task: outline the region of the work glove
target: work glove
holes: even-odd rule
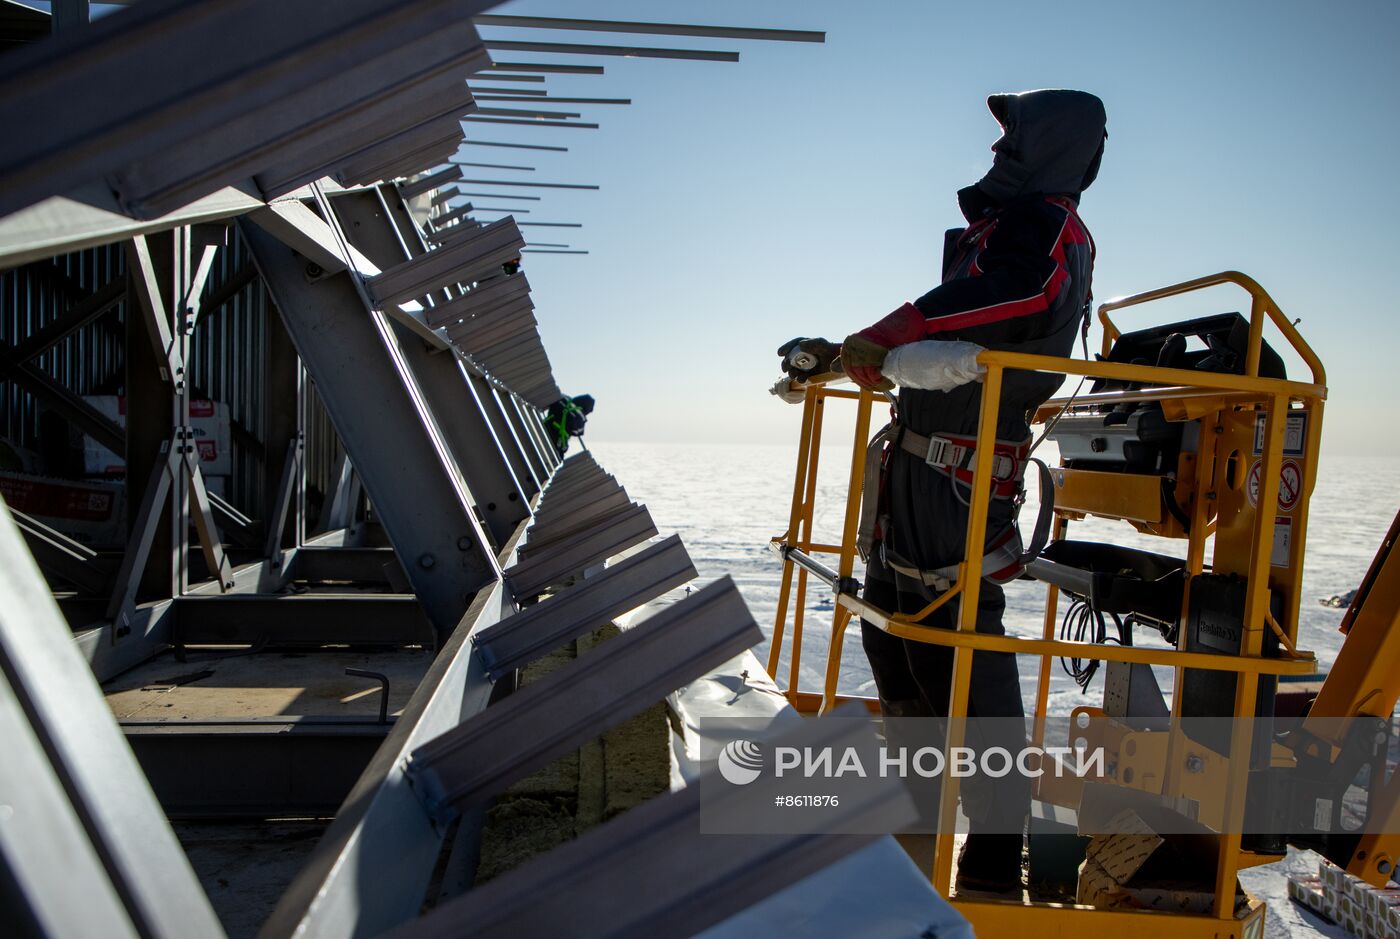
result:
[[[841,346],[820,338],[799,337],[785,343],[777,349],[777,354],[782,357],[782,368],[789,375],[796,379],[805,381],[815,376],[833,371],[835,361],[841,354]]]
[[[926,327],[924,315],[911,303],[905,304],[875,324],[848,337],[842,345],[842,361],[845,372],[857,385],[876,391],[889,391],[895,384],[884,376],[881,370],[891,349],[926,338]]]
[[[987,369],[977,362],[977,356],[985,349],[974,343],[955,340],[921,340],[893,348],[885,358],[881,371],[885,378],[904,388],[940,391],[948,391],[967,383],[981,380]]]

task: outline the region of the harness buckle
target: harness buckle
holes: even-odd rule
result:
[[[958,468],[967,448],[948,438],[933,433],[929,438],[929,443],[924,459],[928,465],[939,467],[951,467]]]
[[[935,434],[930,436],[927,451],[924,457],[926,463],[932,466],[957,470],[970,469],[975,457],[976,449],[957,442],[947,437]],[[1009,454],[995,451],[993,458],[992,469],[993,482],[1000,483],[1010,482],[1018,478],[1018,460]]]

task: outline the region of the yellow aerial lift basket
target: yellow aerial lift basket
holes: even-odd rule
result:
[[[1055,509],[1052,544],[1064,542],[1071,522],[1089,516],[1121,520],[1140,532],[1187,542],[1180,577],[1180,609],[1162,617],[1162,634],[1175,642],[1144,646],[1066,640],[1055,635],[1061,592],[1080,590],[1086,572],[1049,559],[1032,565],[1036,579],[1046,581],[1043,632],[1039,638],[981,634],[973,627],[984,562],[978,550],[963,558],[952,586],[914,616],[890,613],[863,601],[854,578],[863,486],[878,484],[863,477],[873,411],[884,396],[838,385],[843,376],[832,373],[791,387],[806,390],[788,529],[771,544],[784,563],[768,669],[775,679],[786,640],[791,648],[785,694],[800,711],[821,713],[835,706],[845,630],[861,618],[895,636],[954,648],[947,749],[963,745],[960,717],[966,716],[973,649],[1009,652],[1039,659],[1032,745],[1044,744],[1052,659],[1058,657],[1172,667],[1172,705],[1166,728],[1148,732],[1126,726],[1099,707],[1075,709],[1072,731],[1113,750],[1114,784],[1194,801],[1201,821],[1217,833],[1214,903],[1208,915],[1105,909],[1069,903],[954,900],[982,935],[1088,936],[1131,928],[1136,936],[1261,937],[1264,904],[1235,890],[1238,869],[1279,859],[1281,843],[1264,852],[1240,845],[1254,737],[1248,720],[1231,721],[1226,756],[1198,745],[1182,731],[1184,684],[1194,676],[1213,676],[1217,693],[1227,675],[1219,717],[1255,718],[1259,691],[1283,676],[1315,673],[1314,656],[1296,648],[1309,501],[1317,471],[1326,381],[1322,363],[1269,295],[1251,277],[1226,272],[1104,303],[1097,310],[1104,337],[1097,361],[986,351],[978,357],[985,368],[965,544],[985,544],[998,401],[1005,371],[1018,368],[1094,380],[1091,392],[1048,401],[1035,416],[1036,423],[1090,419],[1108,431],[1074,438],[1082,447],[1053,470]],[[1278,767],[1309,760],[1340,764],[1348,745],[1348,720],[1366,718],[1388,721],[1400,690],[1400,556],[1389,558],[1393,528],[1345,621],[1349,636],[1302,730],[1266,758]],[[1251,299],[1248,320],[1233,314],[1242,361],[1221,372],[1120,360],[1114,348],[1124,336],[1109,314],[1220,285],[1238,285]],[[852,401],[856,411],[841,543],[816,542],[813,531],[824,410],[832,400]],[[1328,851],[1348,871],[1380,886],[1388,879],[1400,850],[1400,773],[1372,808],[1374,829]],[[1131,413],[1147,405],[1181,441],[1168,465],[1096,467],[1091,451],[1115,448],[1114,434],[1132,434]],[[808,580],[814,577],[836,591],[824,686],[819,693],[798,688]],[[1237,590],[1237,635],[1229,654],[1191,642],[1192,585],[1200,596],[1225,579]],[[951,894],[958,779],[943,782],[931,878],[940,893]],[[1310,371],[1311,382],[1286,380],[1262,334],[1268,320]],[[1045,775],[1036,781],[1036,799],[1077,809],[1082,781]],[[957,600],[956,631],[919,625],[932,610]],[[1126,416],[1117,426],[1102,415],[1115,410]]]

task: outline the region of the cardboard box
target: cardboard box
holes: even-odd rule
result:
[[[192,400],[190,404],[190,419],[202,471],[207,476],[229,476],[232,471],[231,446],[231,422],[228,406],[221,402],[206,400]],[[116,475],[125,473],[124,458],[84,434],[82,438],[85,472],[96,475]],[[126,404],[124,396],[86,396],[84,400],[124,429],[126,425]]]
[[[1103,908],[1151,909],[1205,915],[1212,913],[1218,838],[1208,828],[1177,813],[1152,794],[1105,784],[1086,783],[1079,818],[1079,834],[1090,837],[1077,891],[1077,903]],[[1247,909],[1247,901],[1236,881],[1234,909],[1237,915]]]
[[[123,546],[128,538],[125,505],[125,484],[121,482],[60,479],[27,474],[0,472],[0,493],[10,507],[31,516],[83,544],[93,547]]]

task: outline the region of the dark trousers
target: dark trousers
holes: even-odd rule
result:
[[[953,648],[897,638],[862,619],[862,640],[877,687],[884,717],[947,718],[952,685]],[[964,743],[978,753],[989,747],[1004,747],[1015,757],[1027,744],[1019,676],[1014,654],[978,651],[973,654],[968,703],[968,723]],[[976,775],[961,779],[962,806],[974,832],[1019,832],[1030,810],[1030,780],[1015,771],[999,778]],[[874,564],[868,575],[863,593],[869,603],[888,611],[915,614],[929,603],[924,594],[897,590],[889,572]],[[1001,635],[1005,599],[1001,587],[984,581],[980,590],[976,628],[978,632]],[[937,609],[925,622],[937,628],[956,629],[958,600]],[[917,799],[926,818],[930,792],[936,801],[938,785],[918,781]]]

